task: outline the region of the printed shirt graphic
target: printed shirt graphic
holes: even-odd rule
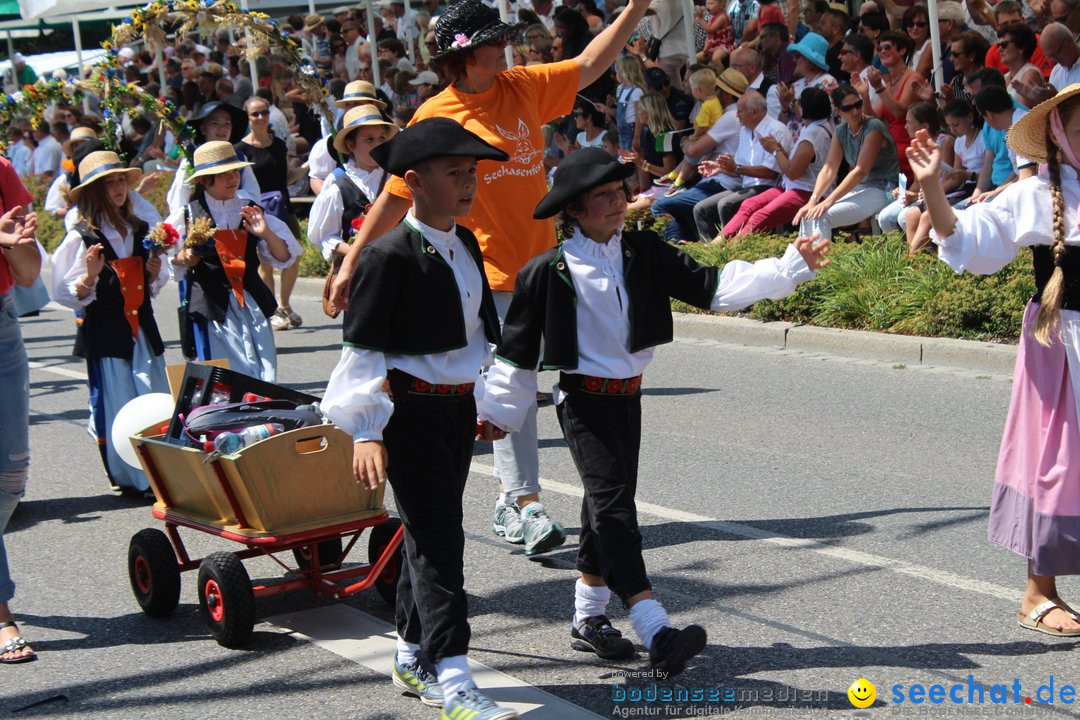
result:
[[[576,59],[557,63],[513,68],[497,75],[493,87],[484,93],[464,94],[450,87],[420,105],[412,123],[431,117],[449,117],[511,156],[508,162],[481,161],[477,168],[477,192],[470,215],[460,221],[476,235],[483,253],[487,278],[493,291],[512,291],[517,273],[529,260],[556,244],[553,220],[538,221],[531,218],[534,208],[547,191],[543,155],[544,144],[541,126],[572,111],[579,80],[579,68]],[[408,188],[400,178],[394,177],[387,182],[387,191],[404,198],[410,198]]]

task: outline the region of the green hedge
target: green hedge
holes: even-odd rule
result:
[[[815,325],[895,333],[1013,342],[1019,336],[1024,306],[1034,291],[1030,251],[1025,249],[1007,268],[992,276],[957,275],[934,257],[925,253],[909,259],[902,237],[891,234],[854,243],[834,243],[830,265],[819,273],[817,280],[804,284],[789,297],[779,301],[763,300],[746,311],[747,316],[765,321],[782,320]],[[732,246],[693,244],[683,247],[700,263],[721,266],[732,260],[754,261],[762,258],[782,255],[791,238],[774,235],[751,235]],[[300,260],[300,275],[320,278],[328,268],[318,251],[305,241],[307,220],[301,221],[303,254]],[[48,213],[38,214],[39,239],[51,253],[63,238],[63,222]],[[647,210],[628,215],[627,228],[663,230],[663,221],[656,221]],[[147,197],[164,215],[166,194],[173,175],[164,173]],[[48,185],[31,181],[29,187],[40,209]],[[673,308],[686,312],[702,312],[674,300]]]

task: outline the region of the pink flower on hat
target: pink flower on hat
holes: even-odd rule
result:
[[[468,46],[471,42],[470,38],[466,35],[462,33],[455,34],[454,42],[450,45],[452,49],[460,49]]]

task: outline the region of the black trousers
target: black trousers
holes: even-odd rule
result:
[[[476,409],[473,395],[416,397],[394,387],[394,412],[382,436],[388,452],[387,474],[404,528],[404,561],[397,588],[396,619],[398,634],[408,642],[418,643],[433,664],[444,658],[467,654],[470,639],[463,571],[464,536],[462,499],[472,455],[476,428]]]
[[[626,603],[629,597],[651,588],[642,557],[642,543],[637,518],[635,500],[641,432],[641,394],[603,396],[575,390],[557,408],[557,415],[571,454],[583,483],[585,493],[581,510],[581,527],[577,566],[578,571],[602,577],[610,589]]]

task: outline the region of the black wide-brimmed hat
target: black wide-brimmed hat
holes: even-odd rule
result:
[[[591,189],[611,182],[625,180],[634,174],[636,170],[633,164],[620,162],[601,148],[588,147],[572,152],[559,164],[554,173],[552,187],[537,205],[533,215],[534,219],[546,219],[552,217],[565,208],[570,201]]]
[[[494,160],[503,162],[509,159],[509,155],[488,143],[450,118],[435,117],[420,121],[402,131],[389,141],[372,149],[370,155],[380,166],[393,175],[403,176],[405,172],[423,162],[437,157],[452,156],[474,157],[478,160]]]
[[[449,6],[443,14],[439,16],[434,29],[437,52],[432,59],[437,61],[456,53],[469,50],[519,32],[528,23],[506,24],[500,18],[499,13],[479,0],[459,0]]]
[[[230,134],[229,142],[234,144],[242,139],[246,134],[248,119],[244,111],[230,104],[216,101],[205,103],[196,115],[187,123],[194,132],[196,146],[208,142],[201,130],[202,121],[218,110],[223,110],[229,114],[232,126]]]

